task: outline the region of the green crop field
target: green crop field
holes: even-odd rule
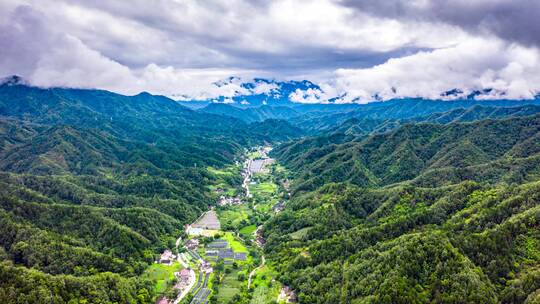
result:
[[[255,231],[257,227],[255,226],[257,225],[248,225],[250,226],[246,226],[241,229],[240,229],[239,233],[245,238],[252,238]]]
[[[277,190],[277,186],[273,183],[269,182],[262,182],[264,183],[259,183],[255,185],[251,185],[250,188],[251,191],[255,194],[263,193],[267,193],[269,194],[273,193]]]
[[[256,151],[248,153],[248,158],[252,159],[256,159],[261,157],[262,156],[260,152],[259,151]]]
[[[230,228],[237,229],[247,224],[242,222],[247,222],[248,218],[252,211],[247,205],[241,205],[237,206],[233,209],[217,210],[218,214],[218,218],[219,218],[222,229]]]
[[[222,238],[228,241],[231,249],[236,252],[248,252],[248,251],[244,244],[243,244],[234,237],[233,233],[229,232],[225,232],[225,233]]]
[[[238,166],[228,166],[224,168],[220,168],[220,169],[209,166],[208,168],[207,166],[207,170],[215,175],[222,176],[235,176],[237,175],[239,171]]]

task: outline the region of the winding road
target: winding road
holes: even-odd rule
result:
[[[266,256],[262,255],[261,264],[256,268],[251,271],[248,278],[248,283],[247,288],[249,289],[250,287],[253,275],[255,275],[256,271],[263,267],[265,264],[265,257]]]

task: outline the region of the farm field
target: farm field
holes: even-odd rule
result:
[[[251,177],[256,183],[247,185],[253,194],[252,198],[244,198],[244,204],[219,206],[203,215],[193,226],[198,227],[204,227],[215,224],[214,219],[220,223],[220,230],[214,230],[216,233],[213,240],[205,240],[205,246],[199,247],[198,252],[203,259],[211,263],[214,269],[208,287],[212,292],[210,296],[210,303],[275,303],[281,287],[281,284],[275,280],[277,274],[271,269],[271,265],[260,266],[265,259],[261,248],[257,247],[254,241],[254,233],[259,225],[274,214],[273,207],[283,195],[282,188],[278,187],[276,179],[273,174],[275,163],[270,170],[270,165],[263,162],[264,167],[256,168],[260,172]],[[246,253],[246,260],[232,260],[228,258],[221,259],[217,256],[223,252],[216,254],[212,242],[218,243],[218,239],[227,241],[229,249],[236,253]],[[213,173],[220,175],[223,179],[224,183],[219,186],[222,190],[228,189],[232,180],[231,170],[210,168]],[[249,157],[257,157],[257,153],[250,153]],[[247,290],[248,281],[252,282],[251,287]]]
[[[219,222],[217,213],[213,210],[211,210],[207,212],[193,224],[192,223],[192,227],[197,228],[201,228],[211,230],[219,230],[220,228],[220,222]]]
[[[219,287],[217,295],[218,303],[227,303],[232,300],[235,295],[241,292],[241,287],[244,281],[245,280],[238,280],[238,274],[242,271],[234,270],[229,273],[225,275]]]
[[[271,182],[265,182],[261,183],[257,183],[256,185],[250,185],[250,189],[253,194],[255,195],[259,194],[261,195],[270,194],[274,193],[277,189],[277,185]]]
[[[250,225],[244,227],[239,230],[240,235],[244,238],[247,239],[253,238],[253,234],[257,228],[256,225]]]
[[[249,216],[254,212],[248,206],[244,204],[245,205],[239,205],[232,208],[217,209],[219,219],[223,230],[238,229],[248,224]]]
[[[222,238],[223,239],[228,241],[231,249],[236,252],[248,252],[248,250],[244,244],[235,238],[235,237],[232,232],[225,232]]]
[[[256,159],[262,157],[262,154],[258,151],[252,151],[254,152],[249,152],[247,156],[248,156],[248,158],[252,159]]]

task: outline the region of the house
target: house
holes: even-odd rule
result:
[[[284,209],[285,207],[285,203],[284,201],[280,201],[274,205],[273,208],[274,212],[278,213]]]
[[[191,239],[187,241],[185,245],[188,249],[192,250],[196,250],[200,244],[198,239]]]
[[[201,272],[205,273],[209,273],[213,272],[213,269],[210,263],[205,261],[203,261],[200,266]]]
[[[159,262],[163,264],[171,264],[173,259],[174,259],[174,256],[170,250],[166,250],[161,254]]]
[[[282,287],[280,294],[280,298],[285,300],[286,303],[297,302],[297,298],[296,294],[290,287],[285,285],[286,286]]]
[[[158,299],[156,303],[157,304],[169,304],[169,302],[167,298],[163,297],[162,297]]]
[[[203,230],[202,228],[198,228],[192,227],[190,226],[187,230],[187,234],[189,235],[193,235],[197,236],[202,234]]]
[[[179,278],[181,282],[189,282],[191,276],[190,275],[190,270],[186,268],[187,269],[182,269],[179,274]]]

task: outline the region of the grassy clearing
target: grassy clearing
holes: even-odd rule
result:
[[[267,214],[273,211],[273,207],[278,201],[278,200],[274,198],[272,199],[262,200],[262,202],[259,201],[256,206],[258,212],[262,213],[263,214]]]
[[[249,216],[252,212],[247,205],[243,205],[239,206],[235,206],[233,210],[233,208],[222,210],[218,210],[218,216],[222,229],[230,228],[237,229],[245,225],[248,220]]]
[[[222,238],[228,241],[231,249],[236,252],[245,252],[247,253],[248,251],[245,245],[239,241],[235,238],[232,232],[225,232]]]
[[[250,226],[246,226],[239,230],[239,233],[243,236],[241,237],[248,238],[252,238],[255,231],[257,227],[255,226],[257,225],[248,225]]]
[[[264,182],[262,183],[258,183],[255,185],[250,185],[250,189],[254,194],[255,195],[260,193],[261,194],[271,194],[277,191],[277,185],[271,182]]]
[[[247,156],[249,157],[247,158],[254,159],[261,158],[262,156],[260,152],[258,151],[252,151],[254,152],[249,152]]]
[[[215,192],[215,190],[219,188],[223,190],[225,195],[230,196],[236,196],[238,191],[233,185],[235,179],[237,183],[240,183],[240,175],[241,167],[236,165],[231,165],[220,169],[212,167],[206,167],[207,171],[212,174],[216,178],[212,185],[207,186],[211,192]]]
[[[283,166],[281,164],[275,163],[271,165],[271,171],[275,173],[276,174],[285,174],[287,173],[287,169]]]
[[[209,172],[215,175],[222,176],[235,176],[238,172],[237,173],[238,169],[237,166],[231,166],[219,169],[212,167],[208,166],[207,169]]]
[[[292,239],[297,240],[302,239],[308,232],[312,227],[306,227],[291,233],[289,235]]]
[[[176,262],[171,265],[168,265],[157,263],[152,264],[144,273],[143,276],[144,276],[155,283],[154,287],[154,291],[158,294],[165,292],[167,288],[172,282],[174,278],[174,272],[180,271],[184,267],[178,262]]]

